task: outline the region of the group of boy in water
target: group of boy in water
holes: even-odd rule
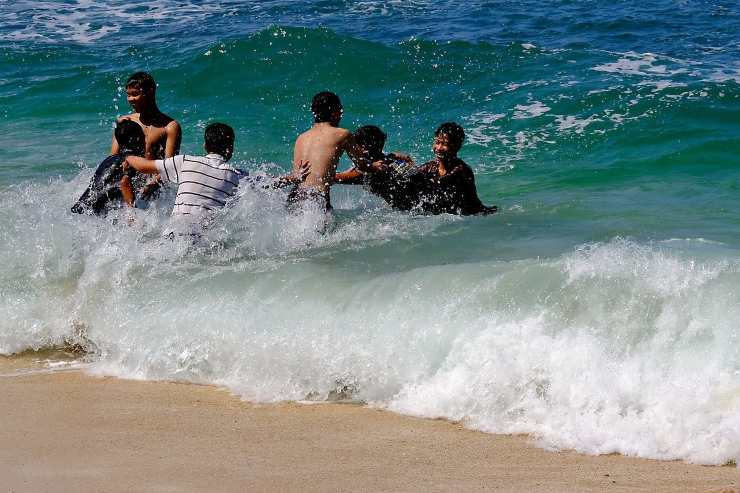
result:
[[[404,154],[383,152],[386,136],[378,126],[362,126],[354,132],[338,127],[344,110],[338,96],[330,92],[319,92],[312,99],[313,126],[298,137],[294,145],[292,173],[276,177],[266,186],[275,187],[293,186],[287,197],[288,209],[311,207],[327,212],[331,210],[330,189],[333,184],[361,184],[395,209],[432,214],[444,213],[466,215],[494,213],[498,208],[484,206],[478,197],[472,169],[457,156],[465,137],[464,129],[456,123],[444,123],[437,128],[432,146],[434,159],[420,166],[415,165],[411,157]],[[228,164],[234,152],[235,134],[231,127],[222,123],[212,123],[206,127],[204,137],[205,156],[178,155],[181,139],[181,128],[177,121],[160,111],[156,103],[156,83],[149,73],[136,72],[126,82],[127,99],[134,112],[118,119],[114,133],[110,156],[99,165],[88,188],[72,208],[73,212],[101,214],[121,204],[132,207],[141,206],[154,198],[160,185],[170,183],[178,186],[172,215],[200,223],[215,210],[225,206],[235,196],[241,180],[249,178],[247,173]],[[337,172],[338,161],[345,152],[355,165],[349,171]]]

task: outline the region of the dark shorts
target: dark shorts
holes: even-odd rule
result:
[[[307,208],[314,208],[323,212],[330,212],[332,208],[327,195],[324,193],[312,188],[301,188],[295,187],[289,194],[287,198],[289,209],[294,210]]]

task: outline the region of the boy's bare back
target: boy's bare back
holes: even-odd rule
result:
[[[293,164],[293,172],[297,174],[302,163],[309,162],[309,174],[298,188],[311,188],[328,197],[330,186],[334,181],[337,165],[342,154],[346,151],[353,155],[351,134],[348,130],[336,127],[327,122],[313,124],[312,128],[302,134],[297,138],[294,149]]]

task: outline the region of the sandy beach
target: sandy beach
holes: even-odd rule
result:
[[[614,455],[594,457],[568,451],[550,452],[534,447],[530,437],[486,434],[465,429],[461,424],[438,420],[415,419],[347,403],[257,405],[244,402],[223,390],[214,387],[167,382],[134,381],[90,376],[79,370],[47,372],[27,358],[0,358],[1,423],[0,428],[0,485],[4,492],[85,491],[111,492],[270,491],[496,491],[569,492],[606,491],[614,492],[739,491],[740,471],[735,466],[709,467],[681,463],[637,459]]]

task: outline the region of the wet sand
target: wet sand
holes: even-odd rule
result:
[[[29,372],[29,358],[0,358],[0,483],[3,493],[95,491],[103,492],[286,491],[411,491],[626,492],[701,492],[740,491],[740,469],[732,466],[708,467],[682,463],[636,459],[616,455],[593,457],[568,451],[550,452],[534,447],[529,437],[487,434],[464,429],[461,424],[438,420],[415,419],[352,404],[302,404],[251,405],[215,387],[167,382],[145,382],[90,376],[81,371]]]

